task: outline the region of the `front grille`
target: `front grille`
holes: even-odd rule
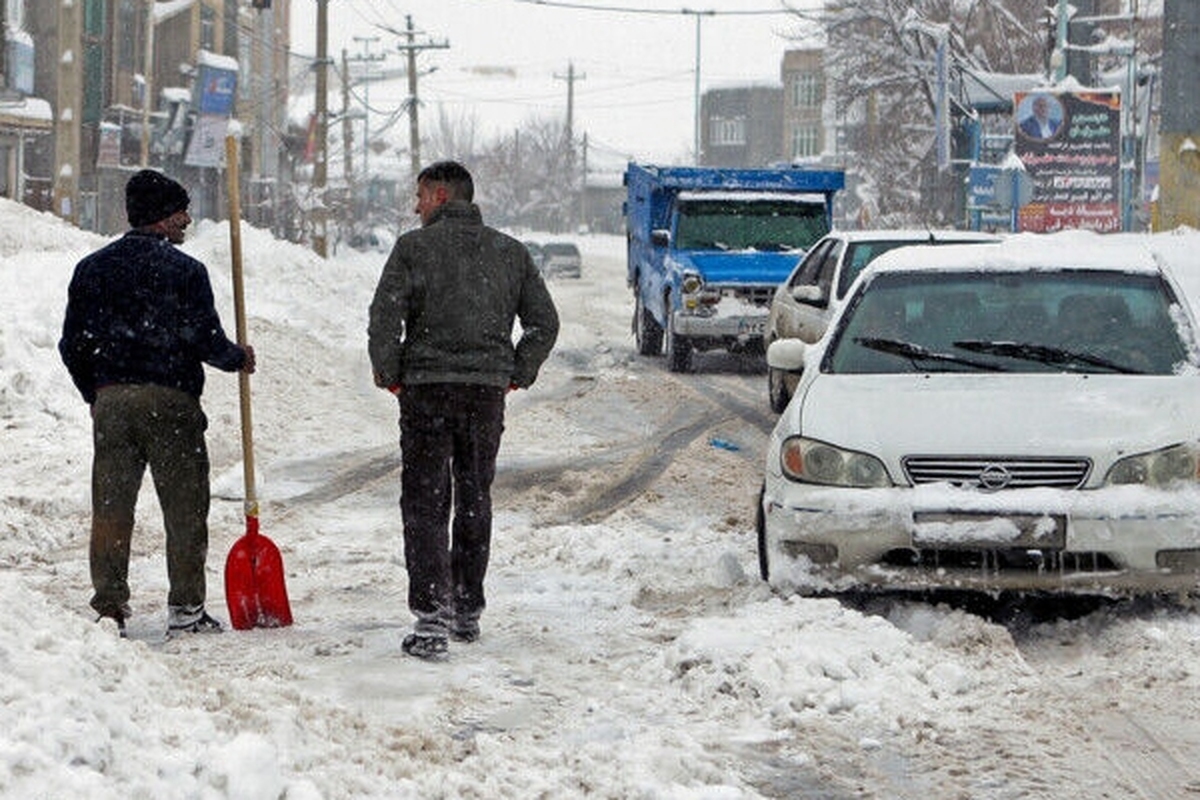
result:
[[[914,485],[938,482],[947,482],[958,486],[996,490],[1005,489],[1043,487],[1073,489],[1083,485],[1091,469],[1091,461],[1085,458],[954,457],[932,456],[908,456],[901,461],[909,482]]]
[[[742,286],[726,289],[726,293],[745,302],[758,307],[769,307],[775,294],[775,286]]]

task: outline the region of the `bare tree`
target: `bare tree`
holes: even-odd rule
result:
[[[826,69],[839,125],[845,135],[844,147],[852,154],[851,170],[865,176],[879,224],[946,222],[953,209],[959,178],[950,169],[940,173],[936,167],[938,73],[935,66],[940,51],[952,69],[1027,73],[1039,71],[1045,41],[1044,0],[981,0],[965,3],[954,0],[829,0],[822,11],[796,13],[824,30],[827,44]]]

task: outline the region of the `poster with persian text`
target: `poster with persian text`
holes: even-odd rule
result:
[[[1046,90],[1014,94],[1015,149],[1033,183],[1032,199],[1019,212],[1020,229],[1026,231],[1049,232],[1067,229],[1086,229],[1101,232],[1121,231],[1120,194],[1120,93],[1113,91],[1088,91],[1060,92]]]

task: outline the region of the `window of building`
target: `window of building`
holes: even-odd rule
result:
[[[717,146],[738,146],[746,144],[746,132],[745,117],[713,117],[710,122],[710,144]]]
[[[791,155],[792,159],[820,156],[820,143],[819,130],[814,126],[800,126],[793,129]]]
[[[145,24],[145,4],[136,4],[135,0],[120,0],[117,12],[117,24],[116,59],[118,68],[123,70],[141,72],[143,66],[137,63],[136,38],[141,32]]]
[[[822,89],[820,77],[817,73],[799,73],[794,76],[792,83],[792,102],[795,107],[806,108],[815,108],[820,106],[822,101]]]
[[[200,18],[200,48],[212,52],[217,52],[216,43],[216,28],[217,16],[215,11],[210,7],[202,4]]]

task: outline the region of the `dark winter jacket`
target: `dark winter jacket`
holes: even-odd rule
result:
[[[245,351],[226,337],[216,310],[206,267],[159,235],[134,230],[85,258],[77,264],[68,292],[68,304],[58,350],[85,402],[93,403],[98,389],[106,385],[148,383],[179,389],[199,398],[204,384],[203,362],[225,371],[238,371],[245,362]]]
[[[453,200],[438,207],[428,225],[400,236],[387,260],[370,308],[369,353],[374,371],[384,386],[430,383],[466,383],[503,387],[530,387],[556,339],[560,323],[553,301],[526,248],[519,241],[484,225],[477,205]],[[520,321],[521,337],[513,344],[514,318]]]

